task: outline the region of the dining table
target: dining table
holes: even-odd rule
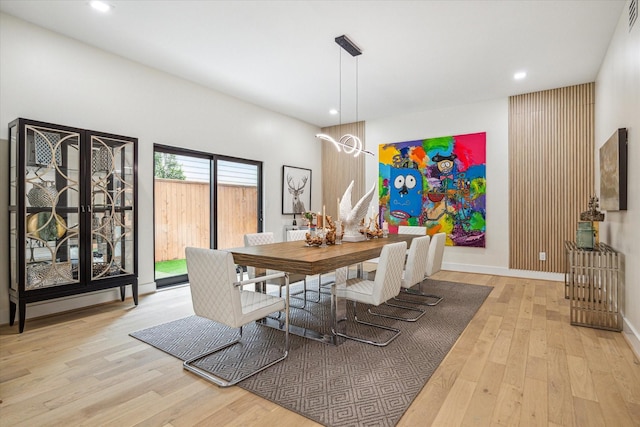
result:
[[[357,242],[343,242],[339,245],[307,246],[306,241],[293,241],[226,249],[225,250],[232,253],[235,263],[242,266],[252,266],[257,269],[282,271],[290,274],[295,273],[307,275],[325,274],[345,267],[358,266],[364,262],[379,257],[383,247],[387,244],[399,242],[406,242],[408,247],[415,235],[399,234],[390,234],[383,238],[374,238]],[[326,333],[306,327],[290,324],[289,332],[296,335],[334,345],[340,344],[343,340],[332,333]],[[332,327],[344,333],[345,322],[338,322],[336,319],[345,317],[347,308],[346,299],[335,297],[335,292],[332,292],[331,304],[332,322]],[[278,319],[266,318],[261,323],[268,326],[280,329],[284,327]],[[290,306],[290,286],[287,279],[285,298],[287,310]],[[362,270],[358,269],[358,275]]]

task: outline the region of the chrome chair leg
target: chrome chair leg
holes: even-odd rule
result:
[[[354,320],[356,323],[384,330],[394,332],[393,336],[391,336],[388,340],[380,342],[381,341],[375,341],[364,338],[353,336],[342,332],[338,332],[334,326],[339,320],[334,318],[334,323],[332,326],[332,333],[337,336],[352,340],[359,342],[368,344],[380,347],[386,346],[398,337],[401,333],[400,329],[393,328],[382,325],[372,323],[363,321],[358,319],[356,310],[357,306],[355,301],[353,301],[354,313]]]
[[[392,304],[386,301],[383,305],[391,307],[398,308],[409,311],[414,311],[420,313],[414,317],[408,317],[394,316],[386,314],[373,312],[371,308],[368,309],[368,311],[371,315],[398,320],[410,322],[414,322],[418,320],[426,314],[426,310],[424,310],[414,307],[410,307],[402,305]]]
[[[242,327],[239,328],[239,337],[231,342],[222,345],[205,353],[198,355],[183,362],[183,369],[187,370],[221,387],[228,387],[236,384],[251,376],[256,374],[280,362],[287,358],[289,350],[289,330],[288,313],[285,316],[285,348],[282,356],[260,367],[238,379],[231,380],[204,370],[194,365],[195,362],[220,351],[239,343],[242,337]]]
[[[431,294],[427,294],[422,291],[422,281],[419,285],[419,290],[415,290],[403,288],[401,290],[402,293],[418,297],[433,299],[436,301],[432,302],[424,302],[414,301],[406,299],[402,299],[397,297],[392,298],[397,301],[404,302],[428,306],[434,306],[440,303],[443,299],[443,297]]]
[[[303,291],[298,292],[294,294],[295,293],[291,293],[290,296],[295,295],[301,294],[302,292],[303,296],[302,301],[303,301],[302,306],[292,305],[293,308],[304,309],[306,308],[306,300],[307,302],[306,295],[307,290],[306,285],[306,279],[304,279],[303,284]],[[282,299],[282,290],[283,286],[280,286],[279,295]],[[296,299],[300,299],[301,298],[296,298]],[[279,314],[278,319],[280,316]]]
[[[325,287],[331,286],[335,283],[334,281],[325,283],[323,285],[322,280],[322,274],[318,274],[318,289],[317,291],[313,290],[308,290],[307,292],[317,293],[318,295],[317,300],[313,300],[307,299],[308,301],[316,303],[320,303],[321,299],[321,294],[331,295],[330,294],[330,292],[322,292],[322,288]]]

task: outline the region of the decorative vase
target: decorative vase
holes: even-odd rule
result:
[[[335,223],[336,228],[335,233],[336,233],[335,240],[335,244],[338,245],[342,244],[342,238],[343,232],[342,221],[337,220]]]
[[[576,234],[576,244],[578,248],[589,250],[594,250],[595,231],[594,233],[593,223],[589,221],[578,221],[578,226]]]
[[[94,148],[92,151],[92,156],[91,160],[92,164],[92,173],[94,174],[100,172],[107,172],[111,171],[112,166],[111,157],[112,156],[109,148],[105,146],[98,148]]]
[[[306,242],[307,246],[312,246],[317,247],[321,246],[324,242],[324,237],[321,232],[319,233],[317,229],[313,228],[311,228],[307,234]]]
[[[54,181],[43,181],[41,185],[35,184],[27,194],[27,198],[29,202],[32,207],[49,207],[53,206],[55,200],[58,193]]]
[[[96,243],[102,243],[103,239],[102,235],[101,235],[99,230],[101,226],[101,224],[100,220],[95,213],[94,213],[92,217],[92,234],[96,241]]]
[[[29,214],[26,219],[27,225],[27,233],[31,234],[33,238],[37,238],[48,241],[62,238],[67,230],[67,225],[65,220],[60,215],[56,214],[54,220],[50,219],[52,215],[50,212],[42,212],[38,213]]]

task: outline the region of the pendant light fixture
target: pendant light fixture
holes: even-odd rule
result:
[[[335,146],[338,152],[344,151],[347,154],[352,154],[356,157],[363,153],[373,156],[372,152],[363,149],[363,144],[358,136],[351,134],[345,134],[337,141],[328,134],[316,134],[316,138],[330,142]],[[343,49],[356,59],[356,86],[355,90],[356,96],[356,124],[358,120],[358,56],[362,54],[360,48],[353,43],[345,34],[335,38],[335,42]],[[342,125],[342,51],[340,51],[339,71],[340,73],[339,79],[340,83],[339,106],[339,124]]]

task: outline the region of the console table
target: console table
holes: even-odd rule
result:
[[[565,247],[567,258],[567,264],[565,274],[565,298],[570,299],[570,320],[572,325],[587,326],[602,329],[617,331],[622,331],[622,317],[619,310],[620,298],[619,292],[621,265],[621,258],[619,253],[609,246],[603,243],[596,244],[593,250],[578,248],[575,242],[565,241]]]

